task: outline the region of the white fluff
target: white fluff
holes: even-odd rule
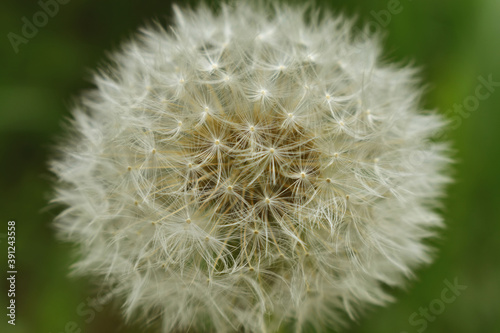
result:
[[[378,38],[351,34],[353,22],[324,12],[321,20],[315,13],[305,16],[306,9],[281,5],[272,8],[238,2],[232,6],[224,5],[216,15],[203,5],[195,11],[176,9],[176,23],[169,33],[159,27],[147,28],[112,57],[113,64],[95,77],[96,89],[83,97],[79,107],[74,110],[73,135],[62,148],[65,154],[51,165],[60,180],[54,200],[68,207],[55,221],[62,238],[79,244],[82,255],[76,266],[79,273],[99,276],[122,296],[125,316],[144,318],[145,323],[162,317],[163,332],[191,328],[201,332],[273,332],[284,322],[291,322],[298,333],[310,324],[318,328],[343,325],[345,313],[353,317],[369,304],[383,305],[391,299],[382,286],[402,286],[414,268],[431,260],[426,241],[443,222],[433,210],[448,178],[442,173],[448,163],[446,145],[430,141],[433,132],[443,126],[443,118],[418,106],[421,93],[413,68],[381,64]]]

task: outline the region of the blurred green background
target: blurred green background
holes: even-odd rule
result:
[[[360,21],[385,30],[388,35],[384,42],[386,59],[393,61],[413,61],[422,68],[422,79],[430,86],[423,106],[438,109],[452,120],[453,127],[446,135],[453,142],[456,162],[453,173],[456,181],[450,186],[443,210],[447,225],[440,239],[434,242],[438,251],[435,263],[416,272],[419,278],[410,283],[407,291],[394,291],[398,301],[385,308],[374,308],[345,331],[352,333],[416,333],[425,326],[411,321],[412,315],[422,307],[435,306],[436,316],[431,312],[424,331],[430,333],[500,332],[500,85],[491,89],[490,96],[473,105],[479,76],[500,83],[500,0],[459,0],[421,1],[401,0],[397,7],[394,0],[349,0],[339,1],[317,0],[321,7],[359,16]],[[70,245],[55,240],[51,222],[58,209],[47,209],[47,199],[50,194],[51,176],[46,167],[53,145],[62,132],[61,123],[68,116],[73,100],[82,90],[90,88],[91,71],[105,59],[106,52],[115,49],[139,27],[153,18],[162,18],[167,23],[172,11],[170,1],[81,1],[73,0],[59,6],[59,11],[31,38],[15,52],[8,38],[10,31],[20,36],[24,17],[30,19],[42,9],[37,1],[2,1],[0,5],[0,197],[1,222],[0,226],[1,276],[5,275],[7,264],[6,244],[7,220],[17,221],[17,319],[15,328],[8,325],[5,314],[0,315],[0,332],[38,333],[87,332],[141,332],[141,326],[124,326],[116,306],[93,307],[91,300],[97,291],[86,278],[68,278],[69,267],[73,260]],[[441,311],[438,300],[446,286],[444,280],[455,281],[468,288]],[[5,313],[7,283],[3,277],[0,306]],[[454,107],[465,104],[471,111],[458,112]]]

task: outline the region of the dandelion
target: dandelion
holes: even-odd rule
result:
[[[421,94],[415,69],[381,64],[378,37],[352,34],[352,21],[325,13],[322,19],[302,8],[281,5],[271,8],[239,2],[213,13],[204,5],[193,11],[175,8],[176,23],[170,32],[159,26],[143,29],[141,34],[112,56],[112,65],[95,76],[96,90],[86,94],[74,111],[70,140],[62,145],[62,156],[51,164],[59,179],[54,200],[67,207],[55,221],[61,238],[78,244],[82,259],[75,264],[75,272],[97,276],[121,298],[126,318],[142,318],[147,324],[161,317],[162,332],[191,329],[201,332],[273,332],[285,323],[301,333],[309,324],[318,328],[343,326],[346,315],[355,318],[369,305],[383,305],[392,299],[384,286],[402,286],[415,268],[432,260],[426,241],[443,222],[433,209],[448,179],[443,173],[448,163],[446,144],[431,141],[432,133],[443,126],[444,120],[434,112],[419,109]]]

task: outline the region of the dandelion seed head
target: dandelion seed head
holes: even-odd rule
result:
[[[61,238],[80,244],[81,259],[75,266],[78,273],[98,276],[121,296],[126,317],[161,318],[163,333],[191,328],[203,332],[271,332],[287,321],[300,333],[306,325],[339,327],[371,305],[384,305],[392,299],[384,286],[402,286],[415,268],[431,260],[425,240],[443,223],[434,209],[446,183],[447,145],[430,140],[434,131],[444,126],[441,116],[425,111],[417,104],[422,90],[416,85],[414,68],[383,65],[375,37],[353,35],[351,20],[326,13],[324,18],[306,14],[307,8],[278,5],[272,8],[240,1],[215,13],[202,5],[196,10],[175,9],[176,21],[173,30],[147,28],[113,56],[113,66],[95,76],[96,89],[85,96],[74,112],[72,137],[62,145],[62,157],[52,162],[52,169],[59,179],[54,200],[68,207],[55,221]]]

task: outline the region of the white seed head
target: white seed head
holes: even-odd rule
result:
[[[369,304],[384,304],[391,299],[383,285],[401,286],[416,267],[431,260],[425,241],[442,222],[433,209],[448,179],[443,173],[448,163],[446,145],[428,140],[445,122],[436,114],[420,110],[418,103],[421,91],[415,84],[415,69],[381,64],[377,38],[362,36],[352,37],[352,21],[325,13],[321,21],[315,15],[305,18],[303,8],[276,5],[272,16],[259,0],[257,6],[239,1],[215,14],[202,5],[197,11],[175,9],[177,18],[173,33],[148,28],[139,40],[129,41],[113,59],[114,67],[95,76],[96,90],[86,96],[74,111],[74,135],[62,146],[63,156],[51,164],[59,179],[54,200],[68,207],[55,221],[62,238],[80,244],[82,259],[75,265],[78,272],[102,277],[103,284],[107,284],[123,297],[125,316],[140,314],[149,318],[162,318],[162,333],[192,328],[201,332],[273,332],[283,321],[292,321],[298,333],[306,326],[341,326],[346,313],[352,318]]]

